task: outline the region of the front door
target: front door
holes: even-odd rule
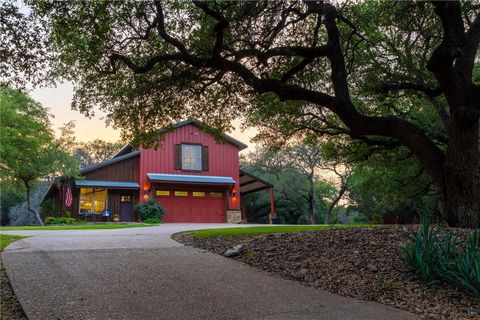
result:
[[[132,201],[132,196],[130,195],[120,195],[120,221],[125,221],[127,222],[132,221],[133,206]]]

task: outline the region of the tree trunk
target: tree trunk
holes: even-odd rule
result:
[[[444,201],[444,218],[450,226],[474,228],[480,228],[480,159],[478,147],[478,136],[479,128],[478,121],[464,121],[467,119],[452,119],[449,132],[449,143],[444,164],[444,184],[442,188],[442,192]]]
[[[44,224],[40,216],[40,214],[38,211],[34,210],[32,206],[31,205],[31,190],[28,182],[24,181],[25,187],[26,185],[27,199],[27,210],[33,214],[34,214],[37,221],[42,227]]]
[[[308,193],[308,197],[310,218],[311,221],[309,222],[313,225],[316,224],[315,216],[316,210],[314,195],[314,191],[313,174],[310,177],[310,188]]]
[[[328,209],[327,212],[325,219],[324,224],[329,224],[329,221],[333,210],[336,205],[342,197],[344,194],[346,190],[346,185],[342,185],[338,195],[337,196],[331,204]]]

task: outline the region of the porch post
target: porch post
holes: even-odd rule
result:
[[[275,215],[275,211],[274,194],[274,188],[272,187],[273,188],[269,188],[270,194],[270,208],[269,223],[272,224],[272,219]]]
[[[245,196],[244,194],[240,196],[240,201],[241,201],[240,205],[241,207],[242,221],[245,223],[247,221],[246,208]]]

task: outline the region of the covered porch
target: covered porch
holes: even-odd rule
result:
[[[241,204],[242,220],[245,224],[247,221],[246,199],[246,195],[265,190],[269,191],[270,201],[270,210],[268,216],[268,223],[272,224],[276,216],[275,209],[274,190],[274,186],[270,183],[254,175],[243,170],[240,170],[240,190]]]
[[[94,222],[127,222],[138,221],[138,217],[135,216],[134,208],[135,204],[139,202],[138,196],[139,184],[135,182],[111,181],[97,180],[74,180],[75,187],[75,191],[78,201],[72,205],[74,213],[72,216],[79,220]]]

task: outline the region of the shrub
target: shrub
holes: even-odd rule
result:
[[[157,218],[148,218],[146,219],[142,222],[149,224],[157,224],[161,223],[161,219]]]
[[[480,231],[475,231],[468,239],[466,246],[458,241],[454,240],[452,236],[444,233],[442,228],[434,228],[430,226],[430,222],[428,218],[422,216],[421,223],[421,229],[415,236],[404,248],[404,264],[408,272],[418,277],[424,281],[430,286],[445,282],[449,283],[464,290],[468,293],[475,296],[480,297]],[[466,249],[461,250],[462,246]]]
[[[66,217],[48,217],[45,219],[45,223],[46,225],[59,224],[72,224],[76,221],[75,220],[74,218]]]
[[[442,282],[446,268],[446,264],[454,255],[454,251],[455,245],[450,235],[442,235],[442,228],[431,228],[429,218],[422,217],[421,229],[415,236],[410,243],[405,246],[405,257],[404,261],[408,272],[417,275],[429,285],[433,285]]]
[[[456,286],[462,288],[474,296],[480,297],[480,230],[476,230],[469,238],[465,250],[455,257],[453,264],[448,265],[446,275],[447,279]]]
[[[155,200],[154,199],[150,199],[142,203],[136,204],[135,208],[139,213],[142,221],[146,221],[147,219],[151,219],[153,218],[161,220],[164,214],[164,210],[162,206]]]

